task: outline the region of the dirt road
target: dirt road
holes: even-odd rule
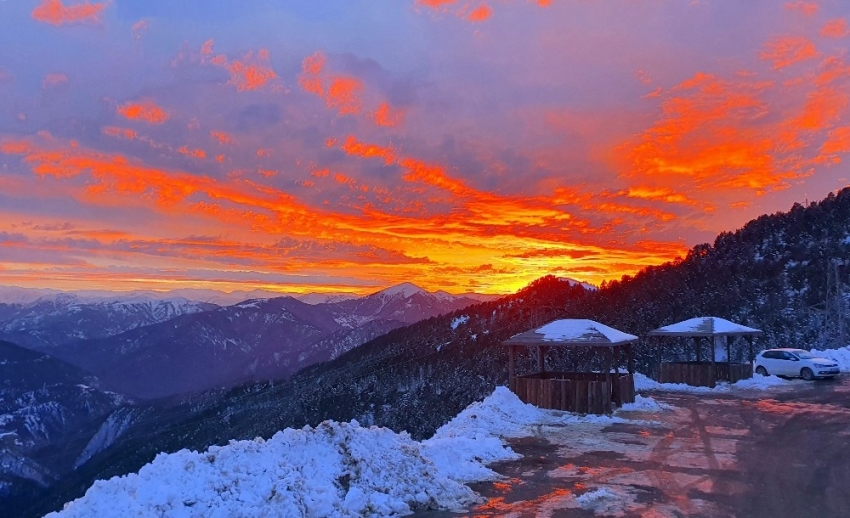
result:
[[[668,408],[658,412],[629,413],[629,422],[610,425],[573,425],[565,427],[541,427],[534,437],[510,441],[513,448],[524,456],[522,460],[492,465],[506,480],[472,485],[487,501],[463,513],[442,512],[418,513],[422,517],[495,516],[541,516],[564,517],[610,516],[637,517],[837,517],[850,516],[850,376],[833,381],[805,382],[797,379],[781,389],[744,391],[706,395],[687,393],[656,392],[647,394]]]

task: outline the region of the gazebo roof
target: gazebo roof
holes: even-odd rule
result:
[[[503,342],[504,345],[545,346],[615,346],[636,341],[637,337],[612,328],[592,320],[584,319],[563,319],[550,322],[540,327],[515,335]]]
[[[741,325],[719,317],[697,317],[659,328],[649,332],[647,336],[681,336],[702,337],[725,336],[750,336],[763,334],[761,330]]]

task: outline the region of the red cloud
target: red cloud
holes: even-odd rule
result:
[[[765,50],[759,54],[759,58],[773,62],[773,69],[780,69],[802,61],[817,57],[818,53],[813,43],[805,37],[801,36],[786,36],[779,37],[767,42],[765,46]]]
[[[132,120],[142,120],[152,124],[161,124],[169,119],[170,114],[157,105],[151,99],[144,99],[137,102],[128,102],[118,107],[117,112],[126,118]]]
[[[829,21],[823,26],[820,32],[822,36],[834,38],[842,38],[850,35],[850,28],[849,28],[846,20],[842,18],[838,18]]]
[[[108,2],[100,3],[90,3],[86,1],[85,3],[66,6],[59,0],[43,0],[41,4],[34,8],[31,13],[32,19],[57,26],[76,23],[98,21],[100,13],[108,4]]]

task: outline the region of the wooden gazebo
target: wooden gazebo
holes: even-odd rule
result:
[[[503,342],[509,349],[509,381],[511,390],[524,402],[544,408],[583,413],[603,414],[612,412],[614,405],[618,406],[635,401],[632,343],[638,340],[636,336],[625,333],[591,320],[581,319],[563,319],[550,322],[542,326],[516,335]],[[547,371],[546,354],[549,347],[566,348],[590,348],[594,355],[602,353],[605,367],[601,372],[567,372]],[[537,372],[518,376],[515,372],[515,356],[519,347],[536,352]],[[624,358],[627,372],[619,370]]]
[[[761,330],[741,325],[719,317],[697,317],[656,329],[648,333],[648,337],[681,337],[693,339],[694,360],[663,362],[663,340],[659,339],[657,347],[658,381],[662,383],[683,383],[688,385],[714,387],[717,381],[734,382],[752,377],[752,363],[754,358],[753,337],[763,334]],[[749,363],[732,363],[730,338],[745,337],[749,345]],[[726,362],[716,361],[716,347],[722,343],[726,349]],[[703,338],[708,339],[711,353],[709,359],[702,359]]]

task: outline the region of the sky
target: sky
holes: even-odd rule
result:
[[[450,292],[510,293],[547,273],[599,284],[675,258],[754,218],[821,198],[848,185],[850,152],[850,4],[845,1],[707,0],[496,0],[150,1],[0,0],[0,284],[71,290],[265,289],[293,293],[346,291],[363,294],[406,281]]]

